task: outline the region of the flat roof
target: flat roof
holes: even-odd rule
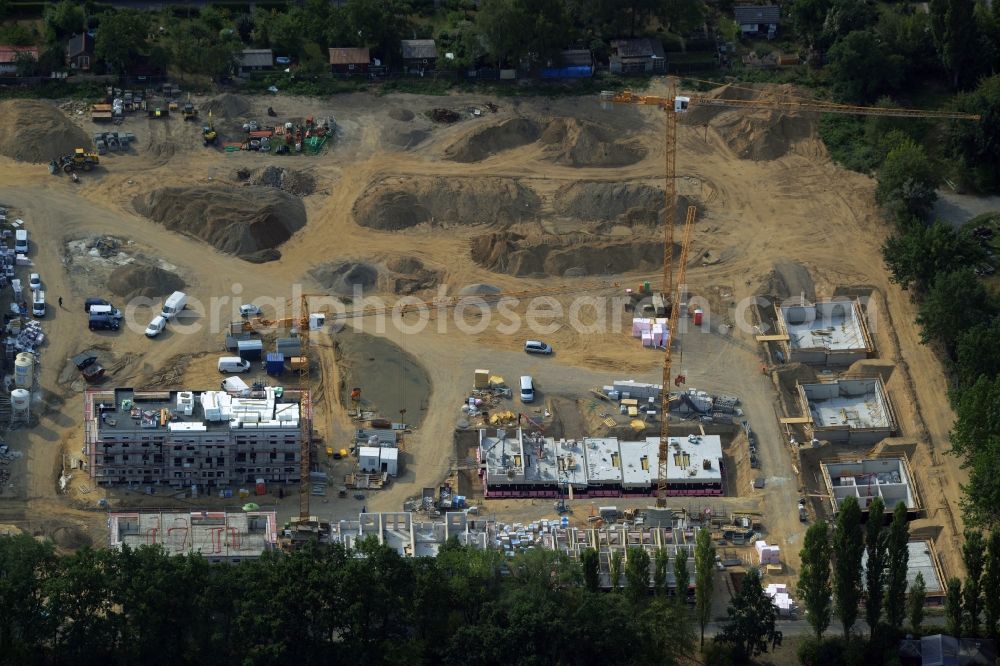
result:
[[[780,311],[789,338],[788,345],[795,350],[822,349],[829,351],[866,351],[870,348],[860,319],[860,307],[856,301],[840,300],[827,300],[813,304],[804,302],[782,305]]]
[[[618,438],[583,438],[586,456],[587,478],[591,484],[621,483],[623,478],[621,466],[621,456]]]
[[[300,417],[300,401],[286,391],[279,399],[271,386],[246,398],[236,397],[222,391],[137,391],[130,388],[88,392],[88,414],[96,424],[98,433],[147,433],[166,430],[170,432],[227,432],[234,429],[298,429]]]
[[[831,492],[832,499],[836,504],[835,510],[848,497],[855,497],[864,511],[875,497],[882,497],[887,514],[892,512],[897,504],[901,502],[910,510],[920,509],[919,500],[912,485],[908,464],[901,458],[870,458],[853,461],[833,462],[820,463]]]
[[[917,573],[922,574],[928,595],[940,595],[944,593],[944,588],[940,579],[937,558],[932,544],[929,540],[921,539],[909,540],[907,545],[908,553],[907,584],[908,588],[915,584]],[[868,555],[866,549],[862,555],[862,571],[866,573]]]
[[[686,437],[669,437],[668,483],[682,483],[686,482],[697,483],[721,483],[722,475],[719,462],[722,457],[722,446],[720,437],[716,435],[690,435]]]
[[[549,485],[567,483],[583,489],[589,482],[585,466],[585,454],[582,442],[572,439],[559,439],[522,433],[522,429],[512,430],[499,429],[494,431],[480,431],[480,460],[486,463],[488,478],[493,484],[532,484]]]
[[[880,428],[893,428],[892,418],[881,382],[878,378],[862,378],[858,379],[842,379],[832,382],[801,384],[815,428],[832,427],[845,427],[861,429]]]
[[[124,545],[134,548],[144,545],[159,545],[170,555],[199,553],[208,558],[257,557],[274,546],[277,540],[276,515],[274,511],[228,512],[220,511],[205,512],[159,511],[113,512],[109,515],[109,529],[110,545],[116,549]]]
[[[648,437],[643,441],[620,441],[621,465],[623,476],[623,485],[627,487],[649,487],[658,481],[658,459],[659,437]]]

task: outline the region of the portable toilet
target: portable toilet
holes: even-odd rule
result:
[[[266,371],[268,375],[279,376],[283,374],[284,370],[284,355],[276,352],[266,354]]]

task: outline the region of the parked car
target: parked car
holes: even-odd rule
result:
[[[525,342],[524,351],[531,354],[540,354],[547,355],[552,354],[553,350],[551,346],[541,341],[533,340],[529,340]]]
[[[240,314],[242,318],[247,318],[260,315],[261,311],[260,307],[253,304],[244,304],[240,306]]]
[[[220,357],[218,361],[218,371],[224,374],[231,373],[240,373],[249,371],[251,366],[250,361],[242,359],[238,356],[228,356],[224,357]]]
[[[29,286],[32,291],[36,291],[41,289],[41,284],[40,275],[37,273],[31,273],[29,277]]]
[[[117,331],[120,326],[120,320],[106,314],[91,314],[89,320],[89,330],[108,330]]]
[[[145,330],[145,335],[150,338],[158,336],[164,329],[168,320],[161,315],[157,315],[150,323]]]
[[[32,310],[32,315],[37,318],[45,317],[46,311],[45,292],[41,290],[33,291]]]
[[[160,315],[167,319],[173,318],[187,306],[187,295],[183,292],[175,291],[164,301]]]
[[[120,310],[113,307],[114,306],[109,304],[107,305],[95,305],[90,307],[90,314],[95,315],[99,314],[104,315],[120,320],[123,316]]]
[[[15,230],[15,252],[19,254],[27,254],[29,250],[28,235],[27,230],[21,229]]]
[[[100,298],[92,297],[86,298],[84,309],[85,312],[89,313],[92,306],[99,305],[110,305],[110,302],[104,299]]]
[[[534,401],[535,395],[532,376],[520,376],[520,398],[523,403],[530,403]]]

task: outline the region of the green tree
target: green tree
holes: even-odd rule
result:
[[[975,79],[977,52],[979,45],[976,22],[974,15],[974,3],[967,0],[930,0],[931,33],[941,62],[950,75],[953,87],[958,88]]]
[[[667,595],[669,588],[668,580],[669,556],[667,549],[661,547],[657,549],[654,559],[654,591],[656,595]]]
[[[700,634],[700,645],[704,648],[704,640],[705,628],[711,617],[716,559],[715,549],[709,529],[702,529],[697,533],[695,551],[695,605]]]
[[[123,76],[136,62],[139,56],[143,54],[147,48],[147,38],[150,16],[146,11],[133,9],[120,9],[122,10],[105,12],[101,17],[100,27],[95,40],[95,58],[105,62],[118,76]]]
[[[599,554],[594,548],[588,548],[581,552],[581,562],[585,584],[587,589],[592,592],[598,592],[600,588],[600,573]]]
[[[82,33],[85,29],[85,18],[83,5],[69,0],[62,0],[57,3],[47,5],[43,12],[43,18],[50,41],[54,42],[61,41],[75,34]]]
[[[982,586],[985,591],[983,608],[984,612],[985,633],[991,638],[995,638],[998,633],[998,624],[1000,624],[1000,595],[995,592],[1000,589],[1000,528],[993,528],[990,533],[987,552],[987,556],[983,578]]]
[[[512,67],[517,67],[523,62],[530,67],[544,64],[559,53],[568,39],[568,18],[565,4],[559,0],[483,0],[476,18],[476,23],[485,42],[488,54],[500,64],[506,63]]]
[[[899,233],[887,240],[881,249],[893,282],[901,285],[904,290],[912,286],[919,294],[928,289],[937,275],[957,270],[965,266],[975,265],[985,257],[981,247],[969,237],[956,233],[951,226],[937,220],[929,226],[918,222],[903,224]]]
[[[938,275],[920,306],[917,321],[921,328],[921,339],[923,343],[937,342],[943,345],[949,354],[953,356],[958,338],[970,322],[988,319],[992,314],[992,307],[989,294],[971,269],[966,269]]]
[[[858,609],[861,593],[861,562],[864,549],[864,537],[861,522],[861,510],[856,498],[848,496],[841,505],[832,536],[832,549],[834,560],[834,585],[835,611],[843,625],[845,640],[849,640],[851,631],[858,615]]]
[[[649,581],[650,557],[644,548],[633,547],[628,549],[625,572],[628,595],[633,604],[638,605],[649,594]]]
[[[937,55],[932,41],[927,39],[930,28],[930,20],[928,14],[897,9],[898,5],[893,6],[881,5],[878,23],[875,29],[887,51],[901,56],[904,67],[904,79],[912,81],[920,80],[926,72],[935,70],[938,65]],[[913,119],[909,119],[908,127],[913,125]]]
[[[716,641],[730,644],[741,659],[749,659],[781,644],[782,634],[776,629],[777,610],[771,600],[765,593],[762,587],[759,570],[750,568],[743,580],[738,592],[727,609],[729,620],[720,633],[715,636]]]
[[[686,604],[690,578],[688,567],[688,552],[684,549],[678,547],[674,560],[674,572],[676,591],[676,600],[682,607]]]
[[[790,9],[791,18],[796,32],[806,40],[810,48],[817,48],[820,44],[820,40],[823,35],[824,22],[831,5],[831,0],[794,0]]]
[[[888,54],[873,31],[869,29],[852,32],[832,46],[828,52],[828,71],[835,90],[840,96],[854,102],[872,102],[881,95],[897,90],[901,81],[903,66],[902,58],[895,54]]]
[[[915,578],[914,583],[909,592],[907,601],[910,626],[912,631],[916,634],[920,633],[924,615],[924,606],[926,598],[926,586],[921,572],[918,572]]]
[[[808,614],[807,618],[816,635],[817,639],[821,639],[830,622],[831,614],[831,586],[830,582],[831,568],[831,553],[828,527],[825,521],[820,520],[809,527],[805,535],[802,549],[800,553],[801,563],[797,587],[798,593]]]
[[[982,581],[986,558],[986,544],[981,531],[966,529],[962,551],[963,562],[966,570],[966,577],[963,592],[963,602],[965,617],[965,627],[966,635],[975,637],[979,635],[983,590]],[[996,593],[996,589],[989,592]]]
[[[991,377],[1000,374],[1000,345],[996,345],[995,341],[1000,339],[1000,317],[995,316],[989,321],[979,322],[961,333],[958,337],[954,367],[957,375],[957,389],[962,390],[971,386],[982,376]]]
[[[938,173],[922,147],[907,137],[900,137],[900,143],[889,151],[877,175],[876,200],[894,215],[897,220],[908,220],[912,218],[925,219],[937,198]]]
[[[391,66],[399,64],[401,60],[400,40],[410,36],[411,26],[409,18],[411,11],[410,4],[401,0],[348,0],[343,12],[343,18],[350,35],[355,35],[359,45],[370,47],[376,57],[380,57],[384,63]]]
[[[53,618],[47,608],[46,591],[57,564],[51,543],[37,541],[29,535],[0,538],[0,655],[4,655],[1,659],[10,663],[29,663],[42,655],[35,651],[45,644],[53,629]]]
[[[857,2],[853,0],[832,0],[823,25],[823,32],[825,43],[832,44],[854,32],[864,30],[876,24],[878,17],[878,11],[874,6],[864,2]]]
[[[961,168],[962,180],[979,191],[995,193],[1000,192],[1000,120],[1000,75],[994,75],[981,80],[977,88],[972,92],[961,94],[956,98],[955,105],[958,111],[980,115],[982,120],[955,120],[950,122],[947,138],[951,154],[958,158]]]
[[[945,606],[946,630],[947,634],[957,637],[962,637],[963,614],[962,595],[962,587],[961,582],[957,577],[952,577],[947,581],[946,588]]]
[[[875,636],[880,621],[884,597],[887,560],[887,532],[883,529],[885,508],[881,497],[876,497],[869,505],[869,518],[866,526],[865,545],[867,557],[867,565],[865,571],[865,581],[866,587],[865,604],[866,620],[870,628],[871,635]]]
[[[900,502],[896,505],[888,534],[887,555],[886,600],[885,600],[887,623],[892,630],[897,632],[902,629],[905,611],[907,582],[908,558],[909,526],[907,520],[907,510],[904,503]]]
[[[612,555],[609,562],[609,576],[611,588],[614,593],[620,591],[620,584],[622,572],[623,557],[620,551],[615,551]]]

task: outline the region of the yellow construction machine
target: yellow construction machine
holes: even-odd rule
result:
[[[99,154],[92,152],[88,152],[82,148],[76,148],[73,154],[60,157],[52,161],[49,166],[50,172],[55,174],[59,169],[66,173],[71,173],[77,170],[90,171],[95,166],[99,165]]]

